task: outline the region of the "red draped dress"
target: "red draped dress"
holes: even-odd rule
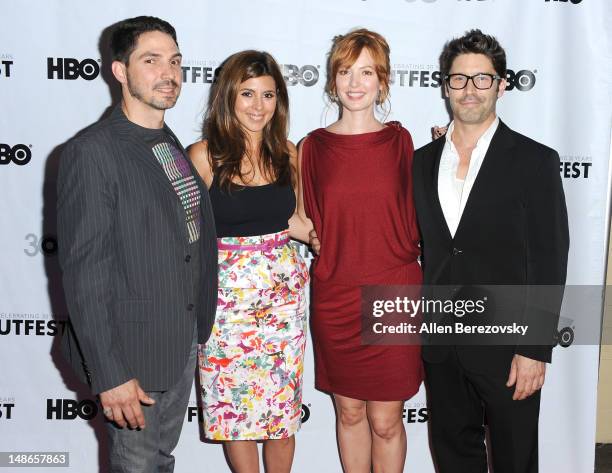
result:
[[[418,245],[419,237],[412,194],[412,162],[414,149],[410,133],[397,122],[390,122],[380,131],[354,135],[339,135],[320,128],[309,134],[302,144],[302,170],[306,213],[313,223],[321,243],[320,255],[313,261],[312,274],[311,320],[315,355],[315,384],[317,389],[357,399],[385,401],[410,399],[418,390],[423,376],[419,345],[370,345],[361,343],[361,285],[388,285],[421,284],[422,272],[417,260],[420,251]]]

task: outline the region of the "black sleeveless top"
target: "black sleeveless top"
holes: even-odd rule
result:
[[[218,180],[215,175],[209,191],[216,227],[217,237],[255,236],[279,232],[288,229],[288,221],[295,211],[296,199],[292,186],[288,184],[283,186],[272,184],[253,186],[234,185],[230,193],[220,188]]]

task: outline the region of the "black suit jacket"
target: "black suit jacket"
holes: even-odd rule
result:
[[[566,273],[569,239],[566,205],[559,170],[559,158],[556,151],[513,131],[500,121],[471,191],[454,238],[450,234],[443,214],[438,195],[438,172],[441,155],[445,144],[445,137],[441,137],[416,151],[414,161],[414,198],[422,240],[424,281],[425,285],[446,285],[458,287],[465,285],[559,285],[562,292],[556,292],[557,301],[548,301],[553,310],[552,323],[556,327]],[[552,345],[528,345],[517,346],[455,346],[459,357],[466,367],[479,372],[507,375],[512,357],[516,353],[535,359],[550,362]],[[444,360],[451,347],[423,346],[422,354],[426,361],[437,362]],[[528,311],[516,315],[518,322],[538,315]]]
[[[68,142],[61,158],[58,182],[58,243],[65,295],[76,340],[72,339],[70,331],[64,334],[63,347],[73,366],[79,371],[85,371],[95,394],[136,378],[147,391],[166,390],[177,382],[186,365],[196,325],[199,343],[204,343],[210,334],[216,310],[217,252],[215,228],[207,189],[192,166],[192,171],[200,188],[202,222],[199,243],[199,259],[191,258],[187,234],[185,212],[169,180],[147,144],[134,132],[134,128],[118,106],[109,117]],[[194,293],[194,275],[199,277],[199,291]],[[180,144],[170,129],[165,130]],[[200,268],[190,268],[198,260]]]

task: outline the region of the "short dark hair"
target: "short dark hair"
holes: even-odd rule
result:
[[[156,17],[148,16],[140,16],[118,22],[114,27],[111,36],[110,47],[113,60],[122,62],[128,64],[130,54],[134,51],[139,36],[144,33],[154,31],[158,31],[170,35],[178,46],[175,28],[169,23]]]
[[[440,63],[440,69],[442,77],[446,77],[449,72],[456,57],[462,54],[472,53],[485,55],[490,59],[497,74],[502,78],[506,78],[506,56],[504,50],[494,36],[484,34],[480,29],[472,29],[459,38],[455,38],[447,42],[444,47],[439,59]]]

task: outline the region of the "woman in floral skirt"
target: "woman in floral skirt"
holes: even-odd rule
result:
[[[307,240],[311,225],[295,214],[298,187],[296,147],[287,140],[288,110],[288,93],[278,65],[267,52],[244,51],[231,56],[224,63],[211,95],[203,132],[205,139],[191,146],[189,154],[199,174],[208,186],[214,212],[218,241],[219,282],[216,320],[210,339],[199,351],[199,368],[203,397],[205,437],[223,442],[232,468],[239,473],[260,471],[256,441],[264,441],[264,460],[270,472],[290,472],[294,450],[294,435],[300,427],[303,365],[306,337],[305,289],[309,271],[289,238]]]

